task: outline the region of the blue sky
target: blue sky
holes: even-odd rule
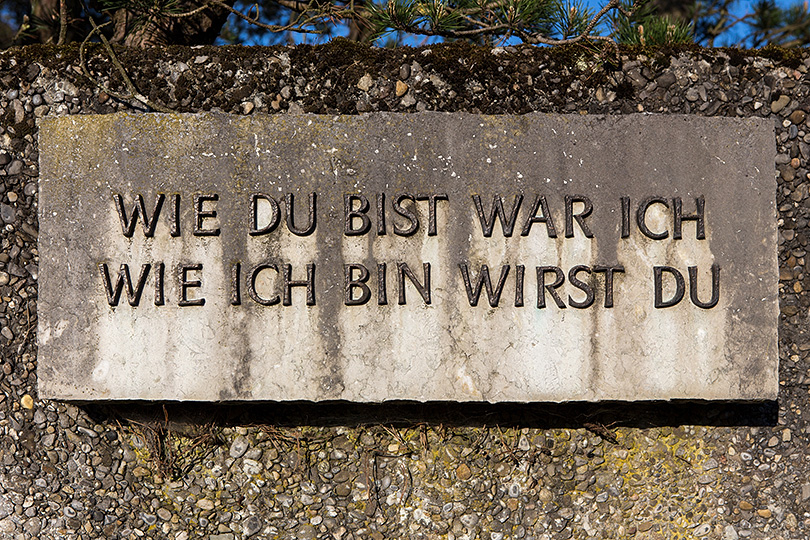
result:
[[[735,45],[740,38],[745,34],[745,26],[742,24],[730,32],[728,36],[717,41],[714,46]],[[737,16],[740,17],[752,11],[755,1],[738,0],[732,4],[732,13]],[[803,4],[804,2],[800,0],[775,0],[778,6],[785,8],[798,4]],[[585,4],[597,11],[607,2],[597,0],[584,0]]]

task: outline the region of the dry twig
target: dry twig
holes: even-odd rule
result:
[[[59,16],[60,20],[60,28],[57,45],[64,45],[66,39],[67,27],[67,0],[60,0],[59,4],[60,10]]]
[[[112,97],[126,102],[134,99],[155,111],[166,113],[173,113],[174,111],[160,104],[154,102],[139,92],[118,59],[112,47],[106,37],[100,30],[112,22],[106,22],[98,26],[92,17],[88,16],[92,29],[82,43],[79,49],[80,65],[83,73],[87,77],[97,86]],[[98,35],[113,64],[121,76],[128,93],[126,94],[114,91],[105,85],[91,74],[88,67],[84,53],[87,44],[94,35]]]
[[[618,444],[618,440],[615,434],[602,424],[598,423],[584,422],[583,427],[589,431],[614,444]]]

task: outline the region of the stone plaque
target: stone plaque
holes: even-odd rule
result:
[[[775,399],[777,394],[777,251],[773,125],[769,120],[638,115],[608,117],[546,115],[504,116],[428,113],[400,115],[383,113],[359,116],[104,115],[45,118],[40,121],[40,188],[39,391],[41,397],[78,400],[343,400],[374,402],[387,400],[518,401],[718,399]]]

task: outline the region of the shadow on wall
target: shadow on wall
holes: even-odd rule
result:
[[[170,429],[182,431],[184,427],[208,424],[223,426],[251,425],[294,426],[355,426],[381,424],[403,427],[424,424],[464,427],[496,426],[518,428],[585,428],[598,433],[600,429],[622,426],[636,428],[687,425],[722,426],[772,426],[777,424],[778,406],[776,401],[754,402],[661,401],[628,403],[612,402],[593,403],[577,402],[550,404],[427,402],[395,401],[378,404],[367,404],[342,401],[314,402],[295,402],[235,403],[217,403],[176,402],[154,403],[124,402],[79,405],[98,422],[122,420],[144,424],[165,423]]]

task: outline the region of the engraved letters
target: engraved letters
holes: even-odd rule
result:
[[[470,217],[469,228],[486,241],[500,237],[509,242],[591,242],[598,236],[615,235],[614,242],[706,241],[708,228],[705,196],[671,197],[655,194],[638,199],[620,196],[612,209],[602,208],[584,194],[567,194],[555,200],[542,193],[498,193],[485,197],[478,193],[450,198],[447,193],[402,192],[347,192],[342,195],[342,237],[347,245],[371,242],[392,232],[389,242],[404,247],[413,242],[412,236],[441,237],[449,221]],[[489,309],[534,306],[537,310],[613,308],[620,299],[625,266],[615,261],[590,262],[586,260],[563,268],[558,261],[528,260],[511,262],[458,260],[454,270],[444,261],[340,261],[343,284],[318,283],[314,254],[304,254],[303,261],[292,262],[272,260],[272,248],[267,261],[230,260],[227,272],[229,306],[243,306],[242,291],[254,306],[283,307],[299,304],[314,306],[321,291],[341,290],[345,306],[363,306],[375,299],[378,306],[388,306],[389,282],[398,305],[408,305],[408,288],[419,295],[410,300],[431,306],[431,288],[437,272],[443,274],[440,281],[464,298],[470,308],[477,308],[484,295]],[[218,193],[113,193],[112,207],[125,238],[136,242],[139,227],[146,242],[180,237],[183,231],[210,243],[222,234],[245,234],[260,252],[282,237],[310,237],[318,233],[317,243],[339,231],[318,231],[318,192],[271,194],[269,190],[250,193],[244,206],[222,199]],[[138,307],[148,281],[154,285],[154,305],[203,306],[216,289],[203,278],[204,261],[182,261],[175,266],[177,279],[167,287],[165,261],[102,261],[98,263],[102,291],[110,307],[118,307],[125,290],[129,307]],[[649,298],[656,310],[677,307],[689,291],[687,304],[710,310],[721,301],[720,267],[702,268],[692,265],[682,268],[661,264],[652,266]],[[232,222],[221,217],[221,211],[242,207],[244,231],[222,231],[219,224]],[[597,212],[609,210],[618,218],[614,231],[595,230],[588,222]],[[563,238],[559,238],[556,223],[563,223]],[[513,295],[514,302],[503,303],[504,294]],[[305,289],[300,296],[293,289]]]

